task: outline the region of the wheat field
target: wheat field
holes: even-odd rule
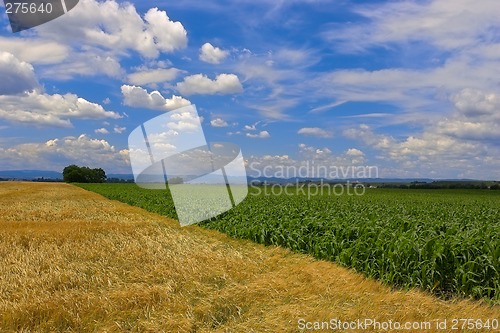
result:
[[[176,221],[123,204],[66,184],[5,182],[0,185],[0,332],[302,332],[298,321],[319,322],[335,319],[350,321],[371,318],[381,322],[431,322],[448,319],[448,329],[437,329],[433,324],[428,332],[457,332],[449,326],[451,320],[460,318],[499,319],[500,308],[484,302],[458,299],[443,301],[417,290],[394,290],[333,263],[321,261],[277,247],[266,247],[246,241],[232,239],[220,233],[192,226],[181,228]],[[349,329],[345,332],[373,332],[369,330]],[[467,332],[493,332],[493,330],[467,330]]]

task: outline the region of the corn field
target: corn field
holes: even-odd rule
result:
[[[267,245],[275,245],[310,254],[317,258],[336,262],[393,286],[403,288],[418,287],[444,298],[460,296],[486,299],[497,304],[500,298],[500,194],[495,191],[469,190],[432,190],[368,189],[364,195],[358,196],[324,194],[311,196],[298,193],[294,195],[270,195],[261,189],[251,188],[249,196],[237,207],[215,218],[201,223],[203,227],[217,230],[236,238],[247,239]],[[144,190],[132,184],[86,184],[81,186],[110,198],[175,218],[175,210],[168,191]]]

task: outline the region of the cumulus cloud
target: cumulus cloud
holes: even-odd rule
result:
[[[172,130],[174,135],[176,135],[180,132],[187,133],[185,132],[195,131],[199,131],[201,122],[203,122],[203,118],[196,115],[189,111],[184,111],[179,113],[173,114],[170,122],[165,125]]]
[[[128,106],[140,108],[144,108],[156,110],[169,111],[192,104],[187,100],[182,97],[174,95],[169,99],[164,98],[159,91],[152,91],[150,94],[146,89],[136,86],[122,85],[121,90],[124,100],[124,104]]]
[[[90,102],[73,94],[70,93],[62,95],[58,94],[51,95],[34,91],[18,95],[8,95],[0,96],[0,119],[5,119],[12,122],[40,125],[49,125],[63,127],[71,127],[70,119],[101,119],[108,118],[117,119],[122,117],[118,113],[111,111],[106,111],[101,105]]]
[[[360,164],[364,162],[365,161],[364,154],[362,151],[356,148],[349,148],[345,153],[345,155],[349,158],[351,158],[351,163],[354,164]]]
[[[294,158],[288,155],[275,155],[251,156],[245,161],[248,167],[249,175],[256,177],[260,176],[284,178],[303,177],[344,178],[374,178],[378,177],[378,169],[374,166],[369,166],[363,165],[364,161],[364,157],[353,150],[349,150],[341,154],[335,154],[327,146],[322,148],[311,146],[302,143],[298,145],[298,157]]]
[[[500,99],[499,95],[493,92],[486,92],[475,89],[466,88],[450,98],[455,107],[456,111],[447,117],[437,121],[432,129],[437,133],[465,140],[482,140],[491,144],[499,146],[500,134]]]
[[[37,65],[45,65],[39,71],[40,77],[61,80],[67,80],[77,76],[88,76],[105,75],[115,78],[123,79],[126,75],[120,64],[122,58],[127,57],[134,52],[148,59],[158,58],[162,53],[169,53],[185,48],[187,44],[187,35],[186,31],[181,23],[170,20],[166,12],[152,7],[142,16],[137,11],[133,4],[126,2],[122,3],[112,0],[107,1],[85,0],[80,0],[79,5],[62,17],[37,27],[31,31],[29,37],[13,38],[6,38],[0,37],[0,50],[4,50],[12,53],[22,60]],[[131,83],[141,79],[133,77]]]
[[[487,115],[492,115],[496,113],[500,119],[500,97],[496,94],[492,92],[488,93],[475,89],[465,88],[458,93],[451,97],[451,101],[454,105],[456,109],[466,116],[471,117],[479,117]]]
[[[9,95],[22,93],[39,88],[39,84],[36,78],[33,67],[31,64],[20,60],[10,53],[0,51],[0,95]]]
[[[264,130],[265,131],[260,131],[260,132],[256,134],[250,133],[246,133],[246,136],[250,138],[266,139],[271,137],[269,132]]]
[[[105,128],[100,128],[93,131],[96,133],[99,134],[109,134],[109,131]]]
[[[392,168],[392,173],[385,176],[417,177],[456,178],[475,178],[482,179],[486,177],[500,177],[500,173],[492,170],[500,170],[500,162],[496,157],[500,152],[499,146],[489,141],[471,140],[471,136],[479,134],[481,129],[460,122],[443,119],[432,126],[427,128],[421,133],[401,139],[397,139],[391,136],[375,133],[372,128],[366,125],[361,125],[344,131],[344,135],[349,138],[358,140],[377,151],[380,164],[388,169]]]
[[[332,151],[328,148],[327,147],[319,148],[311,146],[309,146],[303,143],[302,143],[298,145],[299,149],[299,155],[303,158],[301,159],[312,161],[321,161],[332,157]]]
[[[199,57],[202,61],[213,64],[218,64],[222,61],[229,55],[229,51],[226,51],[214,46],[213,45],[209,43],[204,43],[200,49],[200,52]]]
[[[66,165],[73,164],[86,165],[90,167],[102,167],[107,171],[112,170],[115,172],[129,172],[128,150],[119,150],[105,140],[94,139],[84,134],[77,137],[70,136],[62,138],[51,139],[45,142],[25,143],[9,147],[0,147],[0,168],[9,169],[29,168],[38,169],[43,166],[50,167],[51,170],[62,170]]]
[[[148,69],[135,72],[128,75],[127,79],[130,84],[139,86],[158,83],[163,82],[167,82],[171,81],[176,78],[180,71],[180,70],[173,68],[164,69],[163,67],[158,69]]]
[[[132,3],[120,3],[113,1],[100,2],[93,0],[80,0],[77,7],[60,18],[35,28],[41,37],[61,42],[65,44],[80,43],[84,45],[110,50],[118,54],[128,50],[133,50],[148,58],[157,58],[161,52],[172,52],[187,46],[187,33],[181,23],[170,20],[166,12],[155,8],[150,8],[142,18]]]
[[[233,74],[223,74],[217,75],[215,79],[213,80],[202,74],[195,74],[197,75],[186,76],[182,82],[177,83],[177,88],[180,93],[185,95],[202,94],[212,95],[215,94],[234,94],[243,92],[243,88],[237,76]]]
[[[350,156],[359,157],[357,156],[362,156],[365,154],[360,150],[355,148],[351,148],[346,151],[346,155]]]
[[[297,134],[322,138],[328,138],[332,137],[332,133],[323,129],[316,127],[306,127],[298,130]]]
[[[120,78],[125,74],[118,59],[114,56],[94,50],[80,53],[74,54],[64,63],[53,66],[45,67],[40,70],[40,76],[46,78],[61,80],[69,80],[77,76],[89,76],[104,75],[115,78]]]
[[[228,125],[228,123],[224,120],[220,118],[216,118],[212,120],[211,121],[210,123],[212,127],[227,127]]]
[[[60,63],[70,55],[70,48],[63,44],[51,40],[32,38],[20,38],[10,37],[8,38],[0,36],[0,50],[14,54],[16,57],[22,61],[37,65],[39,64],[43,65]],[[25,46],[29,44],[29,48]]]
[[[476,122],[460,120],[439,121],[437,128],[438,133],[440,133],[448,135],[467,140],[491,140],[493,144],[496,142],[500,142],[500,126],[498,122],[489,123],[476,121]]]

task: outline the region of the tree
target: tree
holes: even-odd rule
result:
[[[64,168],[63,173],[63,178],[65,182],[69,182],[92,183],[102,183],[106,181],[106,175],[104,170],[100,168],[91,169],[88,167],[80,167],[76,165],[71,165]]]
[[[168,184],[172,185],[177,184],[183,184],[184,182],[183,178],[181,177],[174,177],[170,179],[168,179]]]
[[[75,165],[72,165],[65,167],[63,171],[63,178],[65,182],[85,182],[85,178],[81,169],[81,168]]]

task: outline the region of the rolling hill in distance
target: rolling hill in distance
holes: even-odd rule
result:
[[[470,182],[483,181],[479,179],[443,179],[421,178],[337,178],[333,179],[297,177],[289,178],[267,177],[252,177],[248,177],[248,182],[263,182],[279,184],[293,183],[307,181],[352,181],[362,181],[366,183],[401,183],[422,182],[429,183],[435,181],[465,181]],[[46,170],[0,170],[0,178],[12,180],[37,180],[41,179],[54,180],[63,179],[62,172]],[[108,179],[115,178],[125,180],[133,180],[134,178],[133,174],[107,174]]]

